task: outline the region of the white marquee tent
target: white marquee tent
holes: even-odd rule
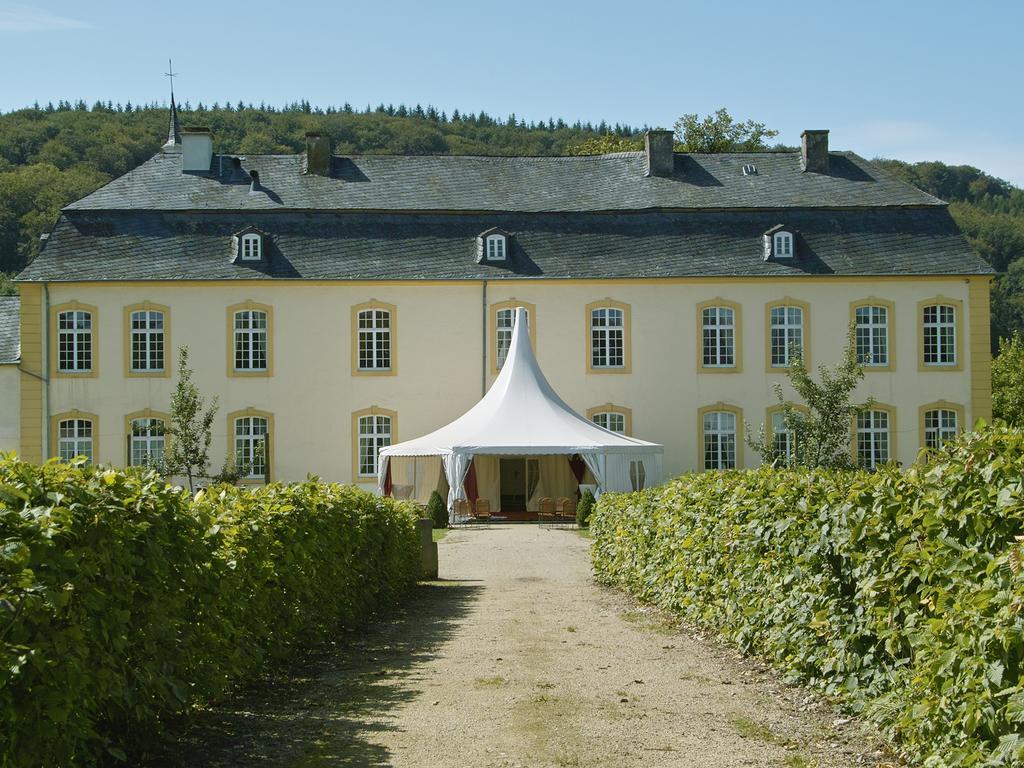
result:
[[[474,456],[530,456],[579,455],[593,476],[599,491],[628,491],[657,484],[662,480],[662,446],[603,429],[571,409],[555,392],[541,371],[531,348],[525,308],[516,308],[511,344],[504,364],[492,387],[476,405],[456,420],[427,435],[387,447],[380,451],[378,490],[382,494],[389,483],[390,459],[400,457],[439,457],[449,486],[448,509],[453,511],[456,500],[466,498],[464,483]]]

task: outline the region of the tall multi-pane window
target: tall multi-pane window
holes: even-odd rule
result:
[[[791,258],[793,255],[793,237],[791,233],[787,232],[779,232],[774,235],[774,255],[778,258]]]
[[[262,244],[260,235],[251,233],[242,236],[242,261],[259,261],[262,257]]]
[[[380,309],[366,309],[358,312],[358,365],[360,371],[386,371],[391,369],[392,330],[391,311]]]
[[[506,237],[502,235],[491,235],[486,238],[487,259],[490,261],[501,261],[506,259]]]
[[[58,426],[58,455],[61,460],[68,461],[79,456],[85,456],[91,463],[93,459],[93,423],[90,419],[76,418],[60,420]]]
[[[925,365],[956,365],[956,307],[949,305],[937,304],[925,306],[923,310],[923,353]]]
[[[266,371],[268,367],[268,313],[261,310],[242,310],[234,312],[234,367],[236,371]]]
[[[496,365],[499,370],[503,366],[510,348],[515,318],[515,308],[503,308],[496,311],[495,323]],[[529,311],[526,309],[526,318],[529,323]]]
[[[888,308],[883,306],[860,306],[855,308],[855,333],[856,353],[862,365],[867,366],[887,366],[889,362],[888,335],[889,325]]]
[[[786,427],[784,411],[773,411],[771,417],[772,443],[775,459],[782,465],[788,466],[793,462],[795,443],[793,430]]]
[[[939,409],[927,410],[924,414],[924,434],[925,448],[939,450],[948,442],[956,437],[958,430],[958,413],[953,409]]]
[[[593,368],[625,368],[625,315],[624,310],[612,307],[604,307],[591,310],[591,363]]]
[[[236,468],[250,479],[265,478],[267,469],[267,459],[268,419],[256,416],[247,416],[234,419],[234,443]]]
[[[735,312],[731,307],[706,307],[702,311],[702,362],[704,367],[732,367],[736,366],[735,351]]]
[[[130,318],[131,328],[131,371],[136,372],[162,372],[164,368],[165,342],[165,317],[162,311],[141,310],[131,312]]]
[[[93,347],[93,318],[91,312],[80,310],[61,311],[58,315],[58,371],[65,372],[87,373],[92,371]]]
[[[378,459],[380,450],[391,445],[392,439],[392,420],[388,415],[372,414],[359,417],[358,422],[358,475],[363,476],[376,476],[378,469]]]
[[[130,428],[130,439],[129,462],[131,466],[157,466],[161,464],[163,459],[165,446],[165,423],[162,419],[144,417],[131,420]]]
[[[737,419],[736,414],[726,411],[712,411],[703,413],[703,422],[702,426],[703,438],[704,461],[703,465],[705,470],[718,469],[734,469],[736,465],[737,435]]]
[[[626,430],[626,423],[625,414],[611,411],[602,411],[591,414],[591,419],[594,423],[603,428],[616,433],[625,434]]]
[[[859,466],[869,469],[873,469],[880,465],[888,462],[891,457],[891,450],[890,417],[888,412],[881,410],[869,410],[857,415],[857,458]]]
[[[787,367],[793,354],[803,355],[804,321],[804,312],[801,307],[789,305],[779,305],[770,308],[770,323],[771,367]]]

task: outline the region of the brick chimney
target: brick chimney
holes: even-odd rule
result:
[[[803,171],[824,174],[829,174],[829,159],[828,130],[804,130],[801,135],[801,166]]]
[[[666,130],[650,130],[645,133],[645,147],[647,158],[647,175],[665,177],[674,175],[674,136],[672,131]]]
[[[330,176],[331,166],[331,151],[330,140],[317,132],[307,132],[306,137],[306,173],[323,176]]]

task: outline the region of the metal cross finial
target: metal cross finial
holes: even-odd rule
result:
[[[173,69],[170,57],[169,62],[168,72],[164,73],[164,76],[168,77],[170,81],[171,93],[173,97],[173,79],[178,73],[173,72]]]

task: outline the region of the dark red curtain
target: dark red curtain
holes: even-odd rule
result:
[[[578,485],[582,482],[586,469],[586,465],[582,458],[578,454],[574,454],[568,459],[571,470],[576,480]],[[577,498],[581,498],[581,493],[577,487]]]
[[[384,483],[383,494],[386,497],[391,495],[392,489],[392,463],[389,461],[387,466]]]
[[[464,484],[466,495],[469,501],[475,505],[478,495],[477,479],[475,469],[475,460],[471,460]]]

